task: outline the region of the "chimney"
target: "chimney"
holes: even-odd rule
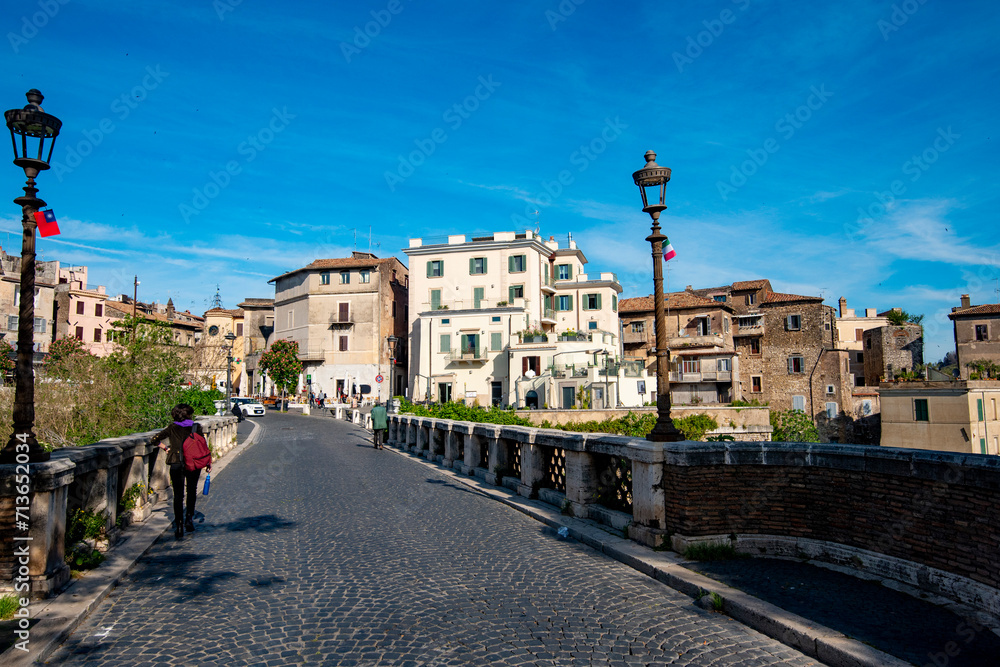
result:
[[[691,285],[687,285],[685,289],[687,291],[693,291],[693,286]]]
[[[841,318],[845,317],[846,304],[847,304],[845,297],[840,297],[838,302],[839,306],[839,315]]]
[[[968,308],[971,306],[970,299],[970,294],[961,294],[961,308]]]

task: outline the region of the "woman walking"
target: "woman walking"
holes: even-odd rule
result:
[[[181,540],[185,527],[190,533],[195,530],[193,520],[197,495],[197,486],[201,471],[200,469],[189,471],[185,469],[182,448],[184,441],[193,432],[202,433],[201,426],[193,421],[194,409],[188,404],[178,404],[171,411],[172,423],[152,438],[150,444],[158,445],[161,449],[167,452],[166,457],[173,494],[175,538]],[[186,514],[184,510],[185,485],[187,500]],[[163,444],[162,440],[169,440],[169,445]],[[205,469],[211,472],[211,463]],[[185,516],[183,525],[180,519]]]

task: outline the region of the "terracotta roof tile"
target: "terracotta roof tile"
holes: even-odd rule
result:
[[[711,306],[727,307],[727,304],[705,297],[685,291],[681,292],[668,293],[664,298],[670,308],[697,308]],[[654,310],[654,299],[652,295],[641,297],[626,298],[619,301],[619,312],[641,312]]]
[[[766,279],[758,279],[760,280],[741,281],[733,282],[731,288],[734,291],[744,290],[759,289],[766,286],[769,286],[769,281]]]
[[[274,298],[246,298],[242,303],[238,304],[240,307],[247,306],[253,307],[256,306],[274,306]]]
[[[823,298],[816,296],[809,296],[772,292],[771,292],[765,296],[762,303],[767,304],[785,303],[807,301],[822,302]]]
[[[340,258],[316,259],[307,266],[284,273],[272,279],[269,282],[303,271],[326,269],[376,267],[383,264],[397,263],[406,271],[406,267],[395,257],[389,257],[387,258]]]
[[[974,306],[956,311],[948,315],[949,318],[954,319],[955,317],[971,315],[977,315],[1000,314],[1000,304],[983,304],[985,305]]]
[[[212,308],[205,312],[206,317],[210,314],[227,314],[233,317],[243,317],[244,313],[242,309],[234,309]]]

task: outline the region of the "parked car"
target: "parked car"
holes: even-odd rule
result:
[[[231,400],[233,404],[239,406],[245,417],[246,416],[263,416],[265,413],[265,409],[263,405],[255,399],[247,397],[233,397]]]

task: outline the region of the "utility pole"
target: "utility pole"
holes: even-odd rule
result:
[[[133,306],[133,318],[135,318],[137,314],[137,288],[140,283],[139,282],[136,275],[134,278],[134,283]]]

